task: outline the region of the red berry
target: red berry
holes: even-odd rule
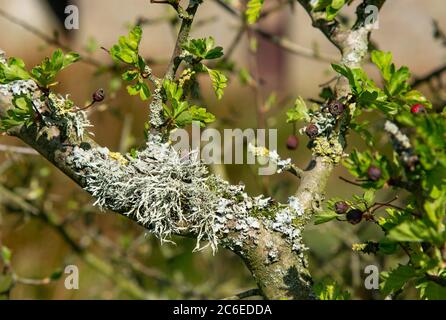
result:
[[[349,211],[346,216],[348,222],[352,224],[353,225],[355,225],[361,222],[363,216],[363,212],[361,210],[357,209],[353,209]]]
[[[415,114],[423,112],[423,113],[426,112],[426,109],[424,105],[420,104],[416,104],[411,107],[411,113]]]
[[[371,165],[368,169],[367,174],[368,174],[368,178],[373,181],[377,181],[381,179],[382,175],[381,169],[375,166]]]
[[[350,206],[344,201],[339,201],[334,204],[335,212],[338,214],[343,214],[347,212],[350,208]]]
[[[287,144],[286,145],[289,150],[295,150],[297,149],[299,145],[299,141],[298,137],[294,135],[290,135],[287,140]]]

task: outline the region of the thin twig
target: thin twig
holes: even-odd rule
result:
[[[26,147],[22,147],[6,145],[1,145],[0,143],[0,152],[12,153],[30,155],[39,155],[39,153],[33,149]]]
[[[240,300],[245,299],[251,297],[258,296],[262,296],[260,289],[256,288],[254,288],[235,295],[222,299],[223,300]]]

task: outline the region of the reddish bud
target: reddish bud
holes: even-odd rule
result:
[[[368,178],[373,181],[377,181],[381,179],[382,175],[382,173],[381,169],[375,166],[371,165],[368,169],[367,174],[368,174]]]
[[[105,93],[103,89],[98,89],[97,92],[96,90],[92,96],[94,102],[102,102],[105,98]]]
[[[329,112],[335,117],[339,116],[340,115],[344,112],[345,108],[344,104],[338,101],[336,101],[329,105]]]
[[[350,206],[344,201],[339,201],[334,204],[335,212],[338,214],[343,214],[347,212],[350,208]]]
[[[314,124],[309,124],[306,128],[305,132],[310,139],[314,139],[319,133],[318,127]]]

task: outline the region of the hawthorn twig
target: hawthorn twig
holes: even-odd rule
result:
[[[240,300],[255,296],[261,296],[261,293],[259,289],[258,288],[254,288],[232,296],[222,299],[223,300]]]
[[[310,49],[306,48],[294,43],[288,39],[271,34],[263,29],[257,26],[248,26],[243,23],[240,27],[241,30],[250,30],[256,33],[263,38],[278,46],[288,52],[292,54],[317,60],[317,61],[330,62],[336,61],[337,59],[327,54],[319,54]],[[236,17],[240,18],[244,15],[240,11],[222,0],[214,0],[214,1],[232,15]],[[269,14],[264,14],[260,16],[259,20],[265,18]]]
[[[0,144],[0,152],[12,153],[28,155],[38,155],[38,152],[31,148],[26,147],[22,147],[6,145]]]

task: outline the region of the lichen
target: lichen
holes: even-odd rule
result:
[[[390,134],[394,149],[400,156],[401,160],[406,163],[410,163],[414,156],[414,151],[409,138],[399,129],[397,125],[392,122],[386,121],[384,128],[385,131]]]
[[[303,219],[304,214],[304,210],[298,198],[294,197],[290,197],[288,201],[288,205],[283,207],[282,209],[277,212],[274,219],[270,220],[266,220],[266,224],[270,229],[281,233],[285,238],[288,243],[292,246],[292,250],[296,251],[303,260],[303,252],[307,249],[303,243],[302,234],[302,226],[299,226],[294,223],[297,220]]]
[[[47,97],[39,90],[37,84],[32,80],[17,80],[9,83],[0,85],[0,93],[4,96],[11,97],[26,96],[31,102],[33,106],[34,112],[38,112],[42,116],[41,120],[43,124],[40,129],[39,136],[49,132],[52,127],[56,127],[61,131],[64,136],[75,138],[80,141],[85,133],[87,128],[91,127],[86,112],[82,111],[76,110],[72,101],[67,97],[51,93]]]
[[[81,141],[86,131],[86,130],[92,126],[85,111],[80,110],[76,110],[73,103],[68,96],[65,97],[51,93],[48,98],[48,102],[50,105],[50,113],[43,113],[44,117],[44,121],[47,127],[55,126],[62,130],[64,135]]]
[[[343,148],[337,136],[334,135],[328,138],[324,137],[317,137],[314,141],[312,149],[315,155],[321,157],[323,162],[328,163],[337,164],[341,161],[344,156]]]
[[[267,254],[267,258],[265,262],[267,264],[272,264],[278,261],[279,259],[279,251],[275,245],[274,242],[270,241],[269,240],[266,244],[266,247],[268,251]]]
[[[97,199],[95,205],[135,217],[138,222],[145,226],[163,242],[170,241],[172,234],[191,234],[197,237],[196,251],[209,246],[215,252],[221,239],[225,238],[223,245],[231,247],[242,247],[245,241],[250,240],[254,243],[261,224],[260,220],[249,215],[249,211],[264,209],[267,203],[267,199],[259,198],[253,199],[247,196],[242,185],[232,185],[213,175],[209,175],[207,169],[199,160],[196,153],[180,155],[168,143],[162,143],[158,137],[152,137],[148,142],[145,150],[139,152],[136,158],[128,157],[128,165],[119,165],[106,148],[98,148],[84,149],[76,146],[66,160],[85,180],[85,189]],[[208,243],[202,247],[201,243],[205,239]]]
[[[333,130],[333,129],[336,125],[336,118],[332,116],[329,112],[325,112],[321,110],[316,110],[318,111],[311,111],[309,112],[310,120],[309,122],[317,127],[318,131],[318,136],[327,136],[331,134]],[[306,130],[306,127],[304,127],[298,130],[300,134],[304,134]]]
[[[261,146],[256,146],[249,142],[248,147],[248,152],[255,156],[256,157],[260,157],[267,158],[272,164],[276,165],[277,169],[276,168],[276,173],[281,173],[285,171],[287,171],[291,169],[293,164],[290,158],[284,159],[282,159],[276,150],[269,150],[265,147]]]

